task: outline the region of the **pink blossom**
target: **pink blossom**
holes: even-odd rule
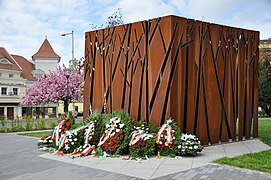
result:
[[[21,105],[35,105],[42,104],[55,103],[59,101],[60,100],[64,100],[67,98],[70,100],[81,100],[82,94],[83,79],[83,75],[79,72],[69,68],[66,68],[63,64],[63,68],[58,67],[56,71],[51,71],[47,74],[41,77],[39,77],[37,81],[30,87],[26,90],[26,94],[22,99]]]

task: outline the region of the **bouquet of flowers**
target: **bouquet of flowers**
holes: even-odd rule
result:
[[[196,155],[200,152],[202,151],[203,147],[201,144],[201,143],[198,138],[194,135],[190,134],[182,134],[181,138],[182,142],[178,147],[179,151],[180,154],[183,155]]]
[[[53,132],[52,135],[52,139],[53,139],[56,146],[60,145],[59,144],[59,140],[61,136],[61,134],[64,134],[65,132],[65,131],[69,130],[71,125],[69,121],[69,118],[67,117],[63,118],[65,117],[63,117],[61,122],[55,127]]]
[[[53,147],[53,141],[51,137],[51,135],[48,135],[43,137],[39,140],[38,141],[38,147],[43,150],[47,150],[49,147]]]
[[[131,139],[129,145],[130,146],[129,148],[130,156],[133,158],[145,158],[147,155],[147,157],[153,154],[154,154],[155,148],[155,138],[153,135],[149,134],[148,135],[149,129],[149,128],[144,127],[144,125],[143,123],[141,127],[134,127],[135,129],[131,134]]]
[[[158,149],[158,150],[162,156],[168,156],[166,155],[175,156],[178,152],[178,146],[181,142],[180,137],[180,130],[177,126],[175,122],[173,120],[169,119],[170,120],[167,120],[166,124],[162,125],[156,136],[156,142]]]
[[[124,138],[124,131],[123,133],[124,123],[123,125],[118,117],[113,117],[115,118],[110,119],[110,124],[106,124],[106,129],[101,138],[99,142],[98,147],[100,147],[108,154],[112,155],[116,153],[121,146]]]

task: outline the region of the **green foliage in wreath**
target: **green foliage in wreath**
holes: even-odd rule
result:
[[[60,148],[59,150],[63,151],[66,154],[73,153],[75,149],[79,147],[84,145],[84,134],[85,130],[82,129],[77,132],[72,133],[68,134],[67,135],[67,141],[65,143],[64,147]]]
[[[166,128],[164,128],[163,132],[162,130],[160,136],[158,139],[160,129],[157,134],[156,136],[156,140],[157,148],[159,152],[162,156],[168,156],[174,157],[179,152],[178,145],[182,144],[181,143],[181,132],[177,125],[175,121],[170,119],[171,120],[168,120],[166,124],[167,124]],[[168,135],[168,131],[167,133],[168,127],[169,126],[173,127],[172,128],[172,132],[171,130],[170,134],[172,138],[172,141],[170,142],[167,141]],[[163,127],[162,125],[161,129]]]

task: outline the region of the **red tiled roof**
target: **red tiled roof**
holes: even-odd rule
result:
[[[60,60],[60,56],[54,52],[53,48],[52,47],[47,39],[45,39],[37,53],[35,53],[32,57],[34,60],[34,57],[44,57],[55,58],[59,58]]]
[[[0,68],[3,69],[17,70],[21,71],[22,70],[12,56],[7,52],[5,48],[1,47],[0,48],[0,59],[5,58],[12,64],[4,64],[0,63]]]
[[[35,65],[23,57],[18,55],[11,55],[17,62],[23,70],[22,75],[22,77],[28,80],[36,81],[35,80],[37,79],[32,75],[31,71],[34,70],[35,70]]]

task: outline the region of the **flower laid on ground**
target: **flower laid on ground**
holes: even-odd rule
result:
[[[110,124],[106,124],[106,129],[104,133],[99,142],[98,146],[99,146],[108,154],[113,155],[118,149],[122,143],[122,142],[124,138],[124,131],[123,133],[124,123],[123,125],[118,117],[113,117],[115,118],[110,119]]]
[[[39,140],[38,141],[38,147],[43,150],[47,150],[49,147],[53,147],[53,141],[51,137],[51,135],[48,135],[43,137]]]
[[[200,152],[202,151],[203,147],[201,144],[201,143],[198,138],[194,135],[190,134],[182,134],[181,138],[182,142],[179,146],[178,144],[179,154],[182,155],[196,155]]]
[[[52,139],[53,139],[56,146],[60,145],[59,144],[59,140],[62,134],[66,133],[64,132],[70,129],[70,125],[71,125],[69,121],[69,118],[67,117],[63,117],[61,122],[55,127],[53,132],[52,135]]]
[[[178,152],[178,146],[181,142],[180,136],[181,136],[180,130],[177,126],[175,122],[173,120],[169,119],[170,120],[167,120],[166,124],[163,124],[161,128],[159,130],[156,136],[156,142],[158,149],[158,150],[162,156],[168,156],[166,155],[175,156]]]

